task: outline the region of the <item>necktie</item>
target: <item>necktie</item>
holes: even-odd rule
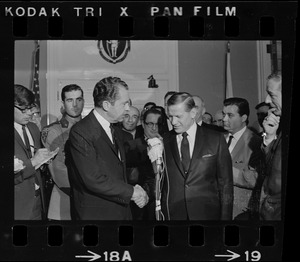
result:
[[[26,149],[28,152],[30,159],[32,156],[32,154],[30,146],[29,140],[25,127],[25,125],[22,125],[23,136],[24,138]],[[39,182],[36,176],[35,177],[35,183],[38,187],[39,183]]]
[[[189,167],[190,161],[190,157],[189,142],[187,138],[188,134],[185,132],[182,134],[183,138],[181,144],[181,151],[182,163],[184,171],[187,172]]]
[[[27,150],[30,157],[31,159],[32,155],[30,145],[29,140],[25,127],[25,125],[22,125],[23,136],[24,138],[26,149]]]
[[[228,143],[227,141],[228,149],[230,147],[232,140],[234,136],[232,135],[230,135],[229,138]]]
[[[118,147],[116,140],[115,134],[115,130],[113,126],[111,124],[110,127],[112,136],[113,144],[115,148],[117,153],[118,153],[119,148]]]

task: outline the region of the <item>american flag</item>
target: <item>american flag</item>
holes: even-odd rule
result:
[[[31,87],[31,91],[34,93],[35,97],[35,102],[40,108],[40,100],[39,81],[39,61],[40,47],[39,40],[35,40],[35,49],[33,53],[33,59],[32,72]]]

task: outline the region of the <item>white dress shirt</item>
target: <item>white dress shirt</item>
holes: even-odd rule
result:
[[[113,145],[114,143],[112,135],[110,125],[112,124],[108,121],[102,116],[94,109],[93,112],[97,120],[105,131],[108,136],[110,139],[112,143]],[[121,159],[120,152],[118,149],[118,155],[119,159]]]
[[[189,143],[190,157],[192,159],[193,152],[194,150],[195,140],[197,128],[197,124],[194,122],[192,125],[186,132],[188,134],[187,138]],[[177,134],[176,139],[177,137],[177,143],[179,151],[180,159],[181,157],[181,143],[183,138],[182,134]]]
[[[202,126],[203,120],[200,120],[197,124],[200,126]]]
[[[93,112],[97,120],[105,131],[108,136],[110,139],[113,144],[113,140],[110,126],[112,124],[108,121],[102,116],[94,109]]]
[[[29,140],[30,148],[32,155],[33,157],[34,155],[34,142],[30,132],[27,126],[25,124],[25,130],[27,134]],[[25,140],[23,134],[22,125],[15,122],[14,123],[14,127],[15,129],[21,137],[24,143],[25,146]],[[35,182],[35,190],[38,190],[39,188],[39,184],[38,186]]]
[[[25,124],[25,129],[29,140],[31,152],[33,157],[34,154],[34,142],[30,132],[28,129],[28,128]],[[14,123],[14,127],[18,133],[21,137],[24,143],[25,146],[25,140],[23,136],[23,134],[22,125],[15,122]]]

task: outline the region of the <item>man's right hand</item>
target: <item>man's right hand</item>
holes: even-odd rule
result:
[[[263,122],[263,125],[264,131],[266,134],[266,139],[269,140],[269,139],[271,140],[275,138],[276,136],[276,132],[279,126],[280,120],[280,116],[277,116],[274,114],[275,108],[273,108],[269,110],[268,113],[267,118],[266,116]]]
[[[46,148],[40,148],[42,149],[38,149],[35,154],[31,159],[31,162],[34,168],[37,169],[41,166],[41,165],[49,156],[50,151]]]
[[[131,199],[132,200],[141,208],[145,206],[148,203],[149,199],[149,198],[147,194],[143,188],[139,185],[135,185],[133,195]]]

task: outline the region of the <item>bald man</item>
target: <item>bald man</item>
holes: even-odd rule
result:
[[[203,116],[206,112],[205,104],[203,99],[199,96],[194,94],[193,99],[195,103],[196,114],[195,118],[195,122],[200,126],[206,127],[213,130],[220,131],[222,132],[224,130],[218,126],[210,124],[205,123],[203,120]]]
[[[201,126],[202,124],[202,118],[204,113],[206,112],[204,100],[199,96],[195,95],[193,96],[193,100],[194,100],[197,112],[196,113],[195,122]]]
[[[280,120],[282,115],[282,76],[279,74],[271,74],[267,80],[267,94],[265,102],[270,105],[270,109],[268,110],[268,114],[263,121],[264,135],[262,149],[265,155],[265,179],[263,184],[260,215],[262,220],[281,220],[282,216],[281,211],[281,193],[282,169],[282,151],[281,147],[282,139],[282,133],[280,124]]]
[[[143,134],[143,130],[141,129],[137,129],[137,125],[139,121],[140,117],[140,113],[138,109],[136,107],[132,106],[130,106],[129,110],[125,112],[124,118],[122,122],[122,129],[127,132],[131,134],[133,138],[134,139],[141,136]]]

